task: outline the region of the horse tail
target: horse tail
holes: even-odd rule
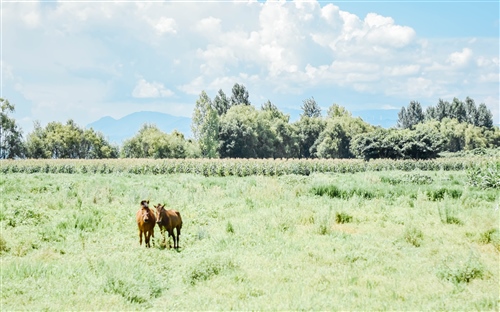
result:
[[[182,223],[183,225],[182,218],[180,212],[176,211],[175,212],[179,218],[180,222],[180,228],[182,228]]]

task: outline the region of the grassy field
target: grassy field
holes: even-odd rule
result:
[[[498,189],[479,189],[468,184],[465,171],[402,171],[394,170],[351,173],[313,173],[308,175],[206,177],[202,175],[178,174],[165,175],[121,173],[117,174],[11,173],[1,175],[0,247],[1,253],[1,310],[349,310],[499,310],[499,258],[500,246]],[[159,229],[155,230],[155,246],[149,249],[139,245],[135,215],[142,198],[181,211],[184,221],[179,251],[161,245]]]

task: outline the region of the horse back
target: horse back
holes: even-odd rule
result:
[[[169,219],[172,227],[176,227],[180,225],[182,225],[182,220],[181,216],[179,212],[175,210],[167,210],[166,212]]]

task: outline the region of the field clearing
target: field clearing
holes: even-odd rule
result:
[[[256,175],[219,177],[176,173],[167,174],[117,172],[113,174],[15,173],[2,174],[0,185],[2,194],[0,210],[2,278],[1,310],[337,310],[499,310],[499,256],[500,246],[498,189],[479,189],[468,184],[466,171],[448,170],[395,170],[346,173],[322,173],[309,171],[308,175],[286,174],[271,176]],[[154,248],[139,246],[135,214],[142,199],[150,199],[152,204],[162,203],[181,212],[184,222],[179,251],[163,246],[156,227]]]

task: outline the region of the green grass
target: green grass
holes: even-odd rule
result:
[[[0,203],[1,310],[329,310],[499,310],[499,212],[495,210],[500,201],[497,191],[468,185],[465,171],[374,171],[355,173],[313,173],[308,176],[299,175],[231,177],[208,177],[186,174],[155,175],[126,173],[115,174],[3,173],[0,180]],[[149,249],[139,246],[135,213],[142,199],[150,199],[152,204],[162,203],[181,212],[184,223],[178,251],[162,245],[159,228],[155,229],[154,246]]]

